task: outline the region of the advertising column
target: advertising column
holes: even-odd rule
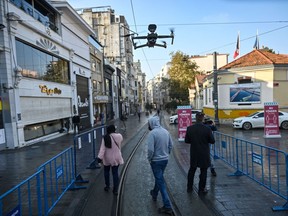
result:
[[[177,106],[178,122],[178,140],[180,141],[184,141],[187,129],[188,126],[192,125],[191,107],[192,106]]]
[[[269,103],[264,103],[264,125],[265,123],[264,130],[264,138],[277,138],[281,137],[279,127],[279,120],[278,107],[278,103],[272,102],[267,102]]]

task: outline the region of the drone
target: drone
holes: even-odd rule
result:
[[[172,29],[169,30],[171,31],[170,35],[159,35],[155,32],[157,28],[157,25],[155,24],[149,24],[148,29],[151,32],[146,35],[148,36],[135,36],[137,37],[132,36],[132,40],[135,51],[137,48],[141,48],[146,46],[150,48],[156,46],[166,48],[167,46],[166,42],[164,41],[161,42],[164,44],[161,44],[157,43],[157,39],[162,38],[171,38],[171,44],[173,44],[174,38],[174,30]],[[137,46],[137,43],[133,41],[138,39],[139,40],[146,39],[148,39],[147,40],[146,44],[140,45]]]

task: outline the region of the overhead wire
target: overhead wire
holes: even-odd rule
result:
[[[281,23],[288,23],[288,20],[268,21],[269,20],[265,21],[245,21],[227,22],[204,22],[186,23],[176,23],[166,24],[168,23],[161,24],[157,24],[157,26],[185,26],[202,25],[228,25],[245,24],[264,24]],[[140,26],[147,26],[147,24],[140,24],[142,25],[137,25]]]
[[[207,50],[203,52],[200,52],[200,54],[204,54],[204,53],[206,54],[207,52],[214,51],[218,49],[219,49],[232,45],[236,44],[236,42],[231,42],[233,43],[229,43],[215,48]],[[258,34],[258,37],[261,36],[268,34],[272,32],[280,30],[288,27],[288,25],[287,25],[277,28],[264,32],[260,34]],[[255,38],[255,34],[254,36],[250,36],[240,40],[240,42],[241,42],[252,39],[253,38]]]
[[[135,13],[134,11],[133,0],[130,0],[131,7],[132,11],[133,21],[134,21],[135,31],[138,32],[137,27]],[[154,74],[152,70],[148,60],[145,52],[144,49],[141,49],[147,64],[151,74],[152,74],[153,78],[154,76]]]

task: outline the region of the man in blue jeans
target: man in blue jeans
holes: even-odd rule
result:
[[[149,192],[152,197],[153,201],[156,201],[159,191],[160,191],[162,198],[164,204],[162,208],[159,208],[159,213],[163,213],[170,214],[173,212],[170,200],[167,192],[163,174],[168,163],[169,155],[172,149],[172,145],[173,145],[171,136],[170,136],[169,132],[160,125],[159,117],[155,116],[148,120],[148,125],[150,132],[147,139],[148,153],[147,157],[152,169],[155,180],[154,188]]]

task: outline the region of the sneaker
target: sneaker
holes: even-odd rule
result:
[[[211,171],[212,176],[217,176],[217,174],[214,168],[212,168]]]
[[[172,214],[173,212],[172,208],[168,208],[163,206],[164,207],[159,208],[158,211],[159,213]]]
[[[151,197],[152,195],[152,200],[155,201],[157,201],[157,198],[154,194],[154,190],[151,190],[150,193]]]

